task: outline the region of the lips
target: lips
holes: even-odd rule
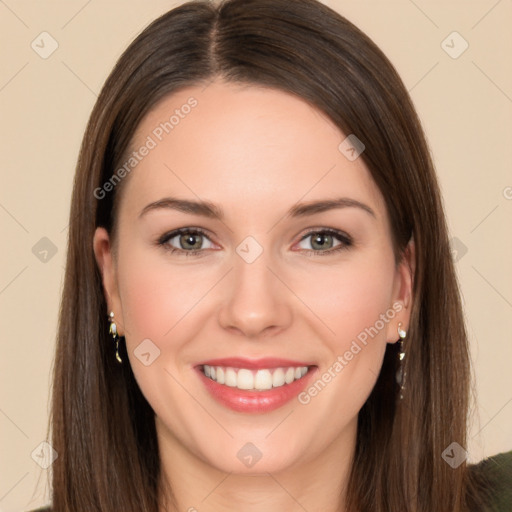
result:
[[[222,405],[238,412],[260,413],[269,412],[286,404],[300,393],[311,381],[312,377],[316,372],[317,366],[308,362],[279,358],[266,358],[255,360],[240,358],[224,358],[205,361],[195,367],[199,377],[212,397]]]
[[[268,369],[282,367],[292,367],[313,366],[315,363],[279,358],[263,358],[259,359],[231,358],[221,358],[201,362],[197,366],[209,365],[210,366],[220,366],[236,368],[256,369]]]

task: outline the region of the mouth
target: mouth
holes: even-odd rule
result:
[[[195,367],[201,379],[213,398],[223,405],[238,412],[248,412],[257,413],[268,412],[282,406],[298,395],[306,386],[317,369],[316,365],[300,362],[286,360],[268,359],[256,361],[237,359],[225,359],[205,362]]]

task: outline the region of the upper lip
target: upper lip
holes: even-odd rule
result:
[[[308,362],[279,358],[272,358],[250,359],[236,357],[234,358],[221,358],[208,360],[198,364],[197,366],[201,366],[205,365],[237,368],[256,369],[287,367],[306,367],[313,366],[313,364]]]

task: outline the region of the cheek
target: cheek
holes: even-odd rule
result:
[[[207,277],[200,272],[180,272],[179,267],[169,265],[161,254],[132,246],[131,251],[125,251],[118,268],[119,286],[125,330],[126,346],[134,376],[142,392],[155,412],[163,417],[168,417],[170,404],[184,405],[173,410],[173,416],[167,420],[175,431],[181,431],[181,435],[186,436],[183,425],[187,425],[185,404],[190,405],[187,394],[177,382],[184,382],[190,378],[186,369],[181,367],[178,360],[189,340],[194,338],[195,322],[187,323],[187,313],[191,314],[211,285]]]
[[[335,412],[334,417],[339,418],[330,426],[335,430],[341,428],[346,419],[355,417],[373,389],[380,370],[387,345],[388,325],[396,313],[392,307],[392,300],[395,266],[393,254],[384,247],[380,251],[369,252],[363,257],[347,260],[335,267],[325,267],[310,274],[306,280],[303,275],[299,294],[311,308],[324,327],[316,319],[316,331],[325,333],[321,338],[325,355],[322,359],[319,374],[320,383],[314,385],[303,395],[301,403],[306,404],[312,403],[326,414]]]
[[[126,347],[134,375],[144,393],[153,406],[162,395],[162,390],[169,385],[169,375],[161,369],[180,373],[180,379],[189,379],[188,368],[183,362],[191,347],[193,356],[189,360],[197,359],[194,342],[204,323],[197,317],[208,319],[213,313],[208,305],[211,291],[219,279],[219,272],[206,265],[193,265],[189,267],[183,256],[183,265],[176,263],[176,258],[171,262],[164,252],[148,248],[142,244],[134,243],[119,252],[118,279],[125,333]],[[146,361],[140,355],[150,353],[149,365],[145,365]],[[179,387],[171,392],[177,394],[174,399],[179,401]]]
[[[162,340],[172,338],[171,333],[180,320],[197,302],[204,291],[198,285],[197,277],[192,273],[184,273],[175,267],[171,269],[162,256],[156,257],[146,249],[134,247],[131,251],[125,250],[124,256],[119,263],[119,286],[127,345],[133,350],[143,339],[150,338],[162,349]]]
[[[322,332],[329,334],[325,339],[330,339],[337,349],[343,349],[347,342],[355,338],[361,331],[374,325],[381,315],[391,307],[395,267],[392,255],[381,256],[387,252],[382,250],[380,257],[377,253],[364,258],[355,258],[342,262],[338,265],[332,266],[319,267],[301,276],[295,283],[294,288],[307,306],[313,311],[318,319],[328,329],[322,328]],[[383,338],[386,333],[380,324]]]

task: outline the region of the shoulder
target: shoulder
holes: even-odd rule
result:
[[[47,506],[30,511],[28,512],[52,512],[51,506],[49,505]]]
[[[490,503],[488,504],[493,512],[508,512],[512,510],[512,451],[510,451],[487,458],[476,464],[468,466],[469,471],[481,482],[486,492],[490,497]]]

